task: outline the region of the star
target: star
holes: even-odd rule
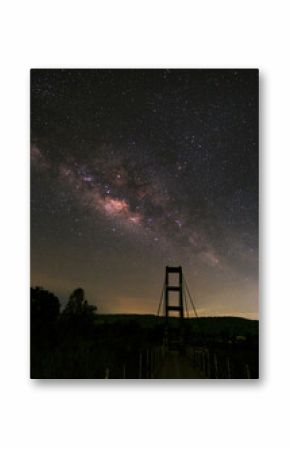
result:
[[[202,308],[209,313],[218,294],[223,300],[225,311],[234,309],[242,314],[246,306],[253,313],[257,313],[258,256],[258,76],[256,70],[36,70],[31,73],[31,165],[32,281],[42,282],[43,272],[57,295],[74,288],[75,279],[79,279],[90,288],[95,301],[103,297],[103,311],[113,312],[121,305],[120,292],[126,297],[143,298],[145,311],[153,312],[157,284],[162,280],[164,267],[170,263],[182,265],[200,298]],[[53,270],[55,258],[61,268],[57,273]],[[129,301],[124,307],[130,309]]]

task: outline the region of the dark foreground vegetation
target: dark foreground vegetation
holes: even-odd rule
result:
[[[96,308],[88,304],[82,289],[76,289],[72,294],[66,307],[61,312],[58,297],[40,287],[31,288],[31,378],[64,378],[154,378],[168,351],[178,351],[199,371],[202,378],[258,378],[258,321],[232,317],[187,319],[170,318],[166,324],[164,318],[151,315],[100,315],[96,313]]]

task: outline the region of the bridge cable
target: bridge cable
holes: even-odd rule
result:
[[[186,290],[184,290],[184,295],[185,305],[185,309],[187,318],[189,318],[189,311],[188,307],[187,298]]]
[[[185,283],[186,289],[188,293],[190,301],[192,305],[194,312],[194,313],[197,319],[198,318],[200,318],[199,317],[197,313],[197,311],[195,307],[194,303],[190,294],[189,288],[186,281],[184,275],[183,278]],[[204,336],[202,328],[198,319],[197,324],[198,328],[200,332],[202,341],[203,341],[203,344],[206,348],[207,344],[207,343]]]
[[[158,309],[157,316],[159,316],[161,306],[163,301],[165,286],[165,281],[164,281],[162,289],[160,298],[159,303]]]
[[[198,318],[199,318],[193,301],[191,295],[185,278],[183,274],[182,276],[185,284],[186,290],[187,292],[192,306],[193,308],[194,313],[197,319]]]

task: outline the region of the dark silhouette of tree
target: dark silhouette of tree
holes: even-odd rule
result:
[[[97,310],[97,306],[89,305],[86,299],[85,298],[85,294],[84,289],[80,288],[76,288],[72,293],[69,298],[69,300],[65,308],[63,313],[65,314],[76,315],[91,315]]]
[[[75,339],[79,337],[84,337],[91,336],[94,331],[96,314],[97,307],[89,304],[85,298],[85,291],[81,288],[76,288],[72,293],[69,298],[69,300],[63,311],[61,315],[62,319],[63,329],[66,337],[70,339]]]
[[[31,341],[31,372],[33,373],[35,368],[38,364],[38,354],[44,352],[55,345],[57,340],[57,326],[60,308],[60,304],[58,298],[52,293],[40,287],[36,287],[31,289],[30,310],[31,321],[30,319]]]
[[[46,290],[41,287],[31,288],[31,322],[32,326],[40,325],[45,327],[50,325],[55,322],[58,317],[60,309],[60,304],[58,298],[52,293]]]

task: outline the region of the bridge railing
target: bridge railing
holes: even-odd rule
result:
[[[160,345],[158,346],[151,346],[143,349],[133,354],[130,354],[130,357],[124,359],[118,366],[119,367],[114,366],[113,369],[109,367],[105,368],[104,378],[143,379],[150,379],[154,378],[156,373],[160,367],[163,362],[166,355],[167,349],[165,345]]]
[[[185,352],[187,357],[189,358],[194,368],[202,374],[205,378],[210,379],[252,379],[258,377],[257,368],[255,361],[251,359],[251,354],[239,354],[237,350],[236,352],[229,350],[230,351],[219,350],[219,348],[193,347],[188,347]]]

